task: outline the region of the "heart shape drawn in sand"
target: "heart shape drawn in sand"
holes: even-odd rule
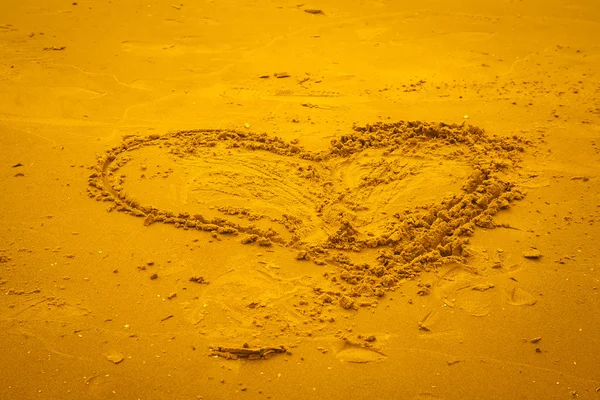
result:
[[[515,186],[516,170],[528,142],[518,137],[491,137],[475,126],[411,121],[354,126],[348,134],[332,140],[329,149],[317,152],[308,151],[296,141],[288,142],[268,134],[223,129],[179,131],[162,135],[130,136],[100,157],[89,179],[89,195],[97,200],[112,202],[109,208],[142,218],[146,226],[159,222],[181,228],[238,236],[243,244],[265,246],[278,245],[299,249],[297,259],[311,259],[318,264],[334,262],[340,269],[339,279],[355,286],[357,293],[379,296],[402,281],[447,262],[465,262],[465,245],[476,227],[494,228],[493,215],[524,196]],[[352,255],[374,247],[379,250],[374,263],[356,262]],[[353,300],[345,296],[339,302],[345,308],[355,307]]]

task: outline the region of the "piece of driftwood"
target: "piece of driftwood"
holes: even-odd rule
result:
[[[287,351],[284,346],[274,347],[250,348],[247,344],[242,347],[229,347],[219,346],[211,348],[211,356],[216,356],[228,359],[246,358],[251,360],[268,359],[278,353],[286,353]]]

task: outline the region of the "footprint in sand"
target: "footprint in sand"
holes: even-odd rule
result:
[[[437,284],[437,296],[441,298],[446,304],[450,304],[468,314],[474,316],[481,317],[489,315],[493,301],[497,294],[494,290],[494,285],[489,283],[477,283],[479,277],[466,266],[456,263],[446,265],[437,272],[440,279]]]
[[[510,305],[519,306],[531,306],[535,305],[537,301],[534,296],[530,293],[520,288],[517,287],[507,290],[508,302]]]
[[[277,326],[280,330],[283,325],[291,329],[301,324],[303,319],[289,303],[294,296],[303,291],[309,294],[309,289],[305,287],[303,282],[299,280],[287,280],[274,277],[260,269],[252,270],[231,270],[207,284],[197,289],[203,291],[198,294],[198,301],[182,303],[185,318],[192,323],[200,327],[208,327],[221,335],[229,334],[237,329],[253,330],[265,326]],[[231,293],[236,293],[232,298]]]
[[[462,310],[468,314],[474,316],[479,317],[483,317],[489,315],[491,311],[492,297],[494,297],[494,294],[486,293],[488,294],[470,290],[464,292],[457,300],[456,305]]]

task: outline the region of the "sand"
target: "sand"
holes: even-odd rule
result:
[[[0,399],[308,399],[531,399],[600,398],[600,246],[600,47],[600,9],[593,1],[507,2],[348,2],[292,3],[220,1],[201,4],[31,1],[0,4],[0,345]]]

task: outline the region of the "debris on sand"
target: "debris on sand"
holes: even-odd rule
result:
[[[241,347],[229,347],[219,346],[211,348],[211,352],[210,355],[234,360],[241,358],[245,358],[250,360],[269,359],[274,355],[280,353],[287,353],[285,346],[272,347],[250,348],[248,344],[245,344]]]
[[[124,360],[124,356],[122,353],[118,352],[113,352],[108,355],[107,354],[107,359],[111,362],[115,364],[119,364],[120,363]]]

